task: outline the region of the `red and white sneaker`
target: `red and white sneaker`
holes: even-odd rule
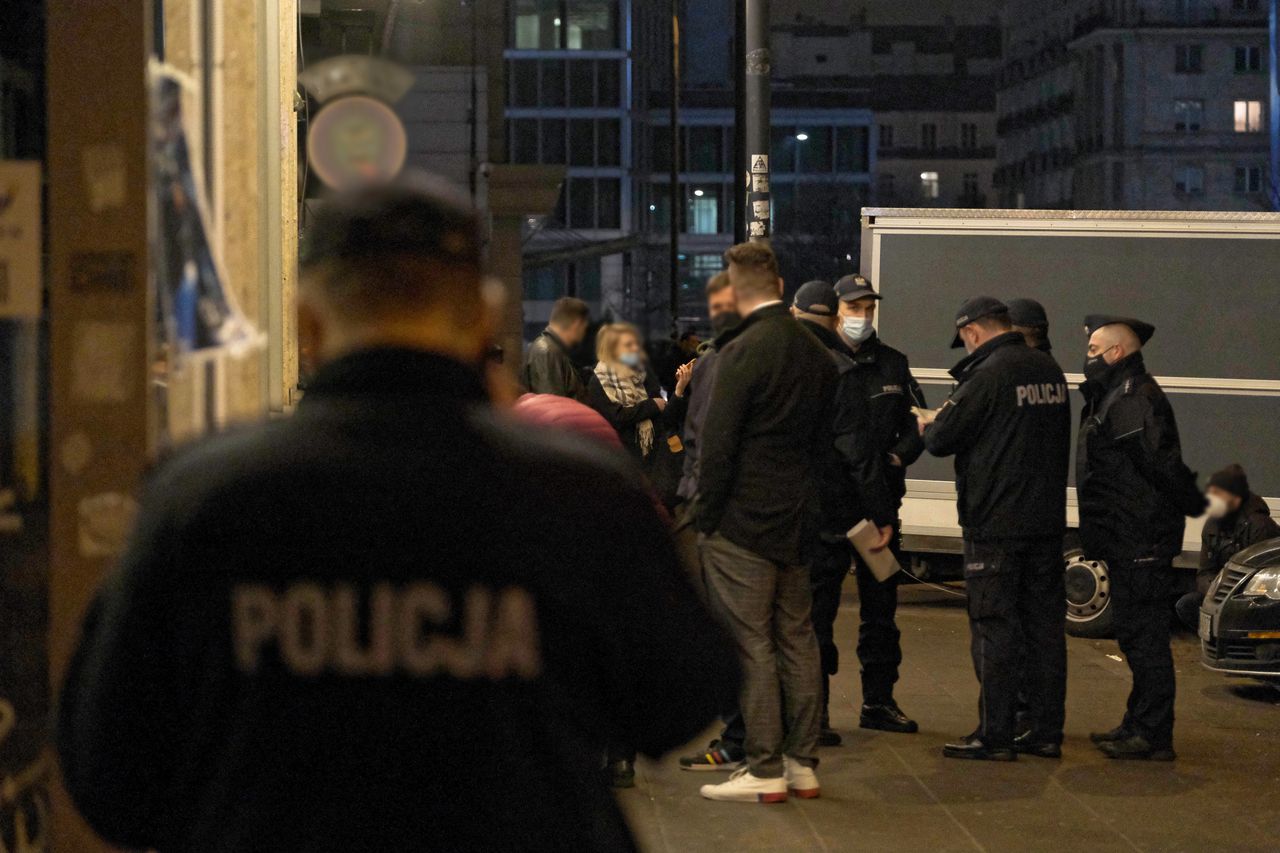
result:
[[[718,784],[702,786],[700,790],[701,796],[710,800],[730,802],[768,803],[783,803],[788,799],[787,782],[784,777],[770,778],[760,778],[753,775],[748,767],[742,767],[733,773],[728,781]]]
[[[820,785],[816,774],[812,768],[805,766],[790,758],[784,756],[784,778],[787,788],[791,794],[801,799],[811,799],[820,797]]]

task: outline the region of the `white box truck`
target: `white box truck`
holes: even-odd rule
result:
[[[1202,478],[1234,461],[1246,467],[1253,490],[1266,498],[1280,519],[1280,214],[1253,213],[903,209],[864,208],[862,218],[861,268],[884,296],[877,323],[883,340],[906,353],[931,407],[942,404],[954,382],[947,371],[964,354],[950,349],[955,309],[970,295],[1035,298],[1047,308],[1054,353],[1073,385],[1078,387],[1086,340],[1082,319],[1091,312],[1133,316],[1153,323],[1158,330],[1146,349],[1148,367],[1168,394],[1177,418],[1185,460]],[[961,553],[952,461],[924,455],[910,470],[902,517],[905,549],[927,565],[932,556]],[[1066,542],[1069,630],[1079,636],[1104,636],[1110,632],[1109,582],[1106,564],[1086,559],[1070,534]],[[1197,567],[1202,519],[1188,520],[1180,567]],[[1074,488],[1068,490],[1068,523],[1077,524]],[[1083,401],[1076,393],[1072,402],[1076,420]]]

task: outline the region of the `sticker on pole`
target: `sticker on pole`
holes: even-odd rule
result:
[[[767,237],[767,221],[753,221],[748,223],[750,237]]]
[[[752,155],[751,166],[751,171],[753,174],[760,173],[769,173],[769,155],[763,154]]]
[[[768,174],[757,174],[752,176],[751,186],[752,192],[765,193],[770,192],[770,180]]]

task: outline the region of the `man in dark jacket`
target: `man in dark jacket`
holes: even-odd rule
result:
[[[1010,299],[1007,303],[1011,322],[1014,330],[1022,335],[1029,346],[1050,354],[1052,349],[1049,337],[1049,324],[1044,307],[1036,300],[1025,298]]]
[[[480,245],[474,213],[450,196],[401,184],[331,199],[311,226],[303,267],[300,320],[323,364],[294,417],[211,440],[162,467],[150,484],[128,552],[92,607],[61,696],[58,745],[68,790],[90,824],[115,845],[169,851],[635,849],[599,768],[598,744],[625,738],[653,756],[689,739],[732,699],[737,681],[733,649],[691,594],[652,502],[630,470],[587,446],[509,424],[490,410],[479,371],[492,328],[480,294]]]
[[[953,347],[964,346],[969,354],[951,372],[959,385],[939,411],[921,417],[925,446],[936,456],[955,455],[959,518],[963,531],[973,659],[980,684],[980,725],[973,734],[945,746],[946,757],[1012,761],[1019,751],[1047,757],[1061,756],[1066,679],[1065,600],[1062,559],[1071,429],[1067,379],[1050,356],[1028,347],[1020,334],[1013,332],[1005,305],[987,296],[967,300],[958,313]],[[1020,679],[1018,663],[1026,659],[1025,686],[1031,706],[1031,731],[1015,740],[1015,708]]]
[[[704,535],[702,546],[708,588],[713,607],[735,634],[746,675],[741,707],[746,727],[747,767],[722,784],[703,786],[702,795],[712,799],[754,802],[784,802],[790,788],[800,796],[817,796],[816,747],[820,721],[820,677],[818,651],[811,621],[808,562],[818,523],[817,466],[830,442],[830,402],[837,370],[821,344],[791,317],[781,299],[782,284],[775,255],[765,244],[736,245],[725,254],[742,321],[721,339],[714,389],[701,439],[697,525]]]
[[[528,392],[536,394],[553,394],[585,402],[587,395],[582,375],[572,361],[570,351],[582,343],[590,323],[589,308],[582,300],[571,297],[563,297],[554,304],[548,326],[528,348],[522,374],[522,383]]]
[[[1077,447],[1077,486],[1082,547],[1087,557],[1108,563],[1116,636],[1134,679],[1123,722],[1113,730],[1091,736],[1102,752],[1112,758],[1173,760],[1175,676],[1171,651],[1169,605],[1174,587],[1172,560],[1181,553],[1186,515],[1199,515],[1206,505],[1193,474],[1183,462],[1174,413],[1162,389],[1146,369],[1142,349],[1154,333],[1153,325],[1130,318],[1091,314],[1084,323],[1090,336],[1083,370],[1086,380],[1081,389],[1085,400]]]
[[[1196,581],[1196,589],[1182,596],[1175,607],[1180,619],[1190,630],[1198,630],[1200,607],[1212,582],[1235,554],[1254,544],[1280,535],[1280,527],[1271,516],[1270,506],[1261,497],[1251,492],[1246,473],[1240,465],[1232,464],[1211,476],[1206,492],[1208,507],[1206,513],[1209,518],[1202,530],[1202,547]]]

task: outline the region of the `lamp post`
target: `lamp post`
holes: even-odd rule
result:
[[[744,215],[746,223],[746,236],[753,241],[768,242],[771,236],[770,145],[771,134],[770,121],[771,91],[770,87],[771,57],[769,38],[769,0],[744,0],[744,78],[743,115],[739,118],[744,130],[747,171],[743,176],[745,192]]]

